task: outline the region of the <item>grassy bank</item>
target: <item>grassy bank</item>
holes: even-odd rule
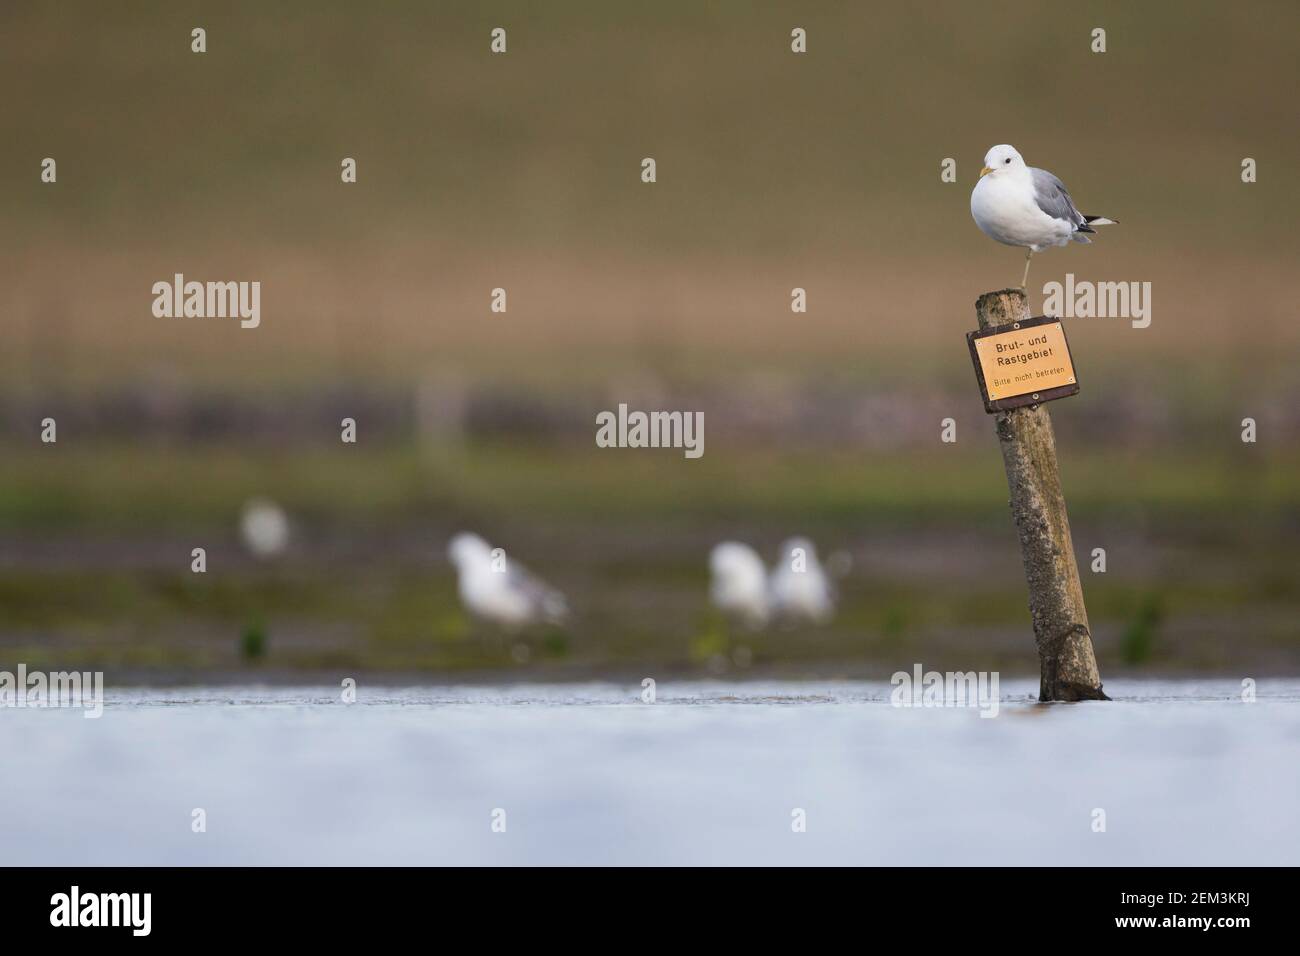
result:
[[[673,453],[485,446],[436,457],[405,448],[243,452],[221,447],[75,449],[55,447],[19,456],[1,476],[0,655],[4,661],[205,671],[240,668],[413,670],[443,672],[506,668],[671,666],[692,669],[794,666],[832,674],[841,666],[945,658],[966,665],[1033,666],[1024,586],[996,448],[901,455],[721,453],[688,463]],[[1180,669],[1295,665],[1300,597],[1292,551],[1300,505],[1294,457],[1072,450],[1063,471],[1099,654],[1105,663]],[[814,535],[825,553],[842,549],[853,556],[836,622],[826,628],[755,635],[731,631],[707,609],[706,554],[721,538],[747,539],[773,560],[781,539],[795,532]],[[450,533],[476,528],[567,592],[577,613],[566,629],[510,637],[476,626],[461,612],[443,549]],[[253,494],[272,496],[286,508],[295,529],[291,549],[276,561],[258,562],[242,552],[234,529],[240,507]],[[190,573],[190,550],[207,549],[208,573]],[[1090,571],[1095,546],[1107,550],[1106,572]]]

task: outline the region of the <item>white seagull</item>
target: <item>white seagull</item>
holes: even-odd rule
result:
[[[771,610],[768,589],[768,574],[762,560],[753,548],[745,544],[731,541],[720,543],[712,549],[709,560],[711,573],[710,597],[713,605],[725,615],[752,630],[762,629],[769,621]]]
[[[567,618],[568,608],[564,596],[534,576],[498,548],[495,552],[482,537],[471,533],[460,533],[448,545],[448,557],[457,568],[459,597],[466,610],[473,616],[512,631],[543,623],[559,625]]]
[[[782,559],[769,578],[769,592],[773,613],[785,624],[811,623],[820,624],[829,621],[834,614],[835,604],[834,588],[819,560],[814,544],[806,538],[796,537],[788,540],[782,547]]]
[[[270,558],[284,551],[288,544],[290,533],[289,521],[283,509],[270,500],[263,498],[252,498],[244,505],[240,518],[240,533],[243,542],[248,551],[258,558]]]
[[[1079,212],[1061,180],[1046,170],[1026,166],[1019,152],[1011,145],[998,145],[990,149],[984,159],[984,166],[971,196],[971,213],[980,230],[998,242],[1027,248],[1026,265],[1021,287],[1025,289],[1032,254],[1054,246],[1063,246],[1072,241],[1087,243],[1095,225],[1117,224],[1114,220],[1098,216],[1085,216]]]

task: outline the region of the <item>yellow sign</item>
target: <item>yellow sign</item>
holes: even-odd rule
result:
[[[1059,319],[1040,317],[1009,325],[968,333],[967,337],[987,410],[991,412],[1047,401],[1076,394],[1079,389],[1064,329]]]

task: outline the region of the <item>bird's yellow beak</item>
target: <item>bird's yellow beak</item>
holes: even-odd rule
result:
[[[980,172],[980,176],[981,178],[985,175],[992,172],[993,170],[991,167],[983,166]]]

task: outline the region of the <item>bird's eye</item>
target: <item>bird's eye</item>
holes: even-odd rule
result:
[[[1012,158],[1008,157],[1003,161],[1007,164],[1011,163],[1011,159]]]

